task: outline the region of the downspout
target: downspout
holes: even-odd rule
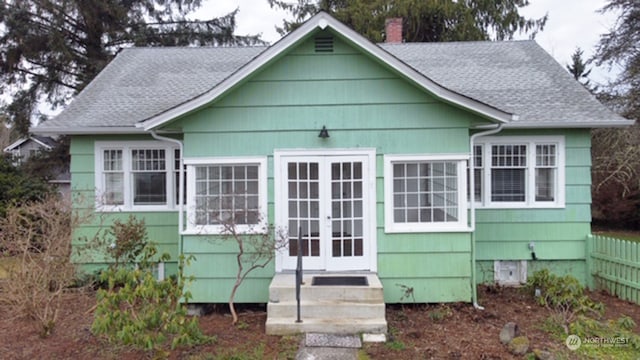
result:
[[[184,196],[184,146],[182,141],[175,139],[158,135],[155,130],[150,130],[151,136],[156,139],[162,141],[170,142],[179,145],[180,154],[178,174],[179,174],[178,209],[178,225],[179,229],[178,256],[182,255],[182,233],[184,229],[184,203],[183,205]]]
[[[484,310],[484,308],[478,304],[476,277],[476,239],[475,230],[476,224],[475,215],[475,176],[474,178],[475,163],[474,152],[475,140],[480,137],[496,134],[502,130],[503,124],[501,123],[489,128],[489,130],[473,134],[470,138],[470,149],[469,172],[470,214],[470,222],[469,226],[471,231],[471,273],[472,299],[474,308],[480,310]]]

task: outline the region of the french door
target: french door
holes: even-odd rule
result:
[[[371,193],[375,188],[374,179],[370,179],[370,156],[362,155],[347,155],[313,156],[295,155],[297,156],[282,156],[280,160],[279,179],[279,214],[280,226],[285,225],[288,236],[287,248],[280,255],[283,269],[295,269],[298,250],[298,237],[302,239],[303,266],[305,270],[324,270],[333,271],[356,270],[371,270],[370,258],[372,249],[371,222],[374,211],[371,210]]]

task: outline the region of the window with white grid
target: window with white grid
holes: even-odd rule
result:
[[[474,201],[478,202],[482,200],[483,192],[483,173],[484,175],[483,166],[483,147],[478,145],[474,146],[474,170],[473,168],[474,184],[473,195]]]
[[[264,223],[263,213],[266,208],[266,163],[263,158],[253,160],[248,158],[246,162],[242,159],[204,159],[186,160],[188,184],[187,188],[188,200],[187,214],[189,219],[189,231],[197,233],[218,233],[223,232],[226,226],[234,225],[238,231],[262,231],[261,227]]]
[[[157,211],[176,210],[177,196],[172,189],[178,187],[178,178],[173,163],[179,160],[180,155],[174,146],[158,141],[139,141],[103,142],[97,141],[95,145],[96,161],[96,180],[97,208],[101,211],[144,210]]]
[[[480,207],[496,207],[501,208],[518,207],[522,208],[533,207],[564,207],[565,185],[564,153],[564,136],[497,136],[478,139],[474,147],[475,165],[474,173],[476,184],[474,191],[476,201]]]
[[[462,230],[466,229],[466,175],[465,169],[467,157],[456,157],[449,159],[440,159],[430,156],[385,156],[385,227],[387,232],[397,232]]]
[[[124,205],[124,182],[123,159],[123,154],[122,150],[117,150],[111,149],[109,150],[104,150],[103,155],[103,162],[104,202],[107,205]]]
[[[555,189],[557,169],[557,157],[556,150],[557,146],[554,144],[541,144],[536,146],[535,184],[535,200],[542,202],[551,202],[555,201]]]
[[[165,149],[132,149],[131,154],[132,158],[131,165],[133,193],[133,205],[162,205],[166,204],[167,198],[167,179]]]
[[[525,202],[527,155],[527,145],[517,145],[492,145],[491,150],[491,201],[496,202]]]

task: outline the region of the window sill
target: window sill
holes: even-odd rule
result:
[[[475,209],[479,210],[486,209],[519,209],[523,210],[532,209],[563,209],[567,207],[563,202],[562,204],[548,203],[523,204],[517,203],[505,203],[503,204],[493,203],[489,205],[485,205],[478,203],[475,204]]]
[[[181,235],[206,236],[214,235],[221,236],[232,236],[221,226],[192,226],[181,232]],[[262,224],[259,224],[251,226],[237,226],[237,233],[240,235],[253,235],[266,234],[266,226]]]
[[[122,206],[105,205],[95,204],[95,212],[109,213],[124,212],[178,212],[178,207],[156,206],[132,206],[134,207]]]
[[[466,225],[457,224],[449,226],[437,225],[425,226],[422,224],[402,224],[400,227],[398,223],[394,225],[389,225],[385,226],[385,233],[391,234],[394,233],[442,233],[447,232],[451,233],[456,232],[465,233],[472,232],[472,229]]]

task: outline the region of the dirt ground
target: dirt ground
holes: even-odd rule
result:
[[[548,350],[568,359],[576,358],[565,346],[563,342],[553,338],[542,329],[542,325],[550,314],[546,309],[538,306],[523,291],[511,288],[480,287],[480,302],[486,309],[481,311],[466,303],[427,305],[388,305],[387,312],[390,334],[389,342],[382,344],[366,344],[363,352],[373,359],[515,359],[499,341],[499,332],[506,322],[517,322],[521,333],[528,337],[532,348]],[[117,347],[94,337],[89,330],[93,319],[92,307],[95,303],[94,292],[74,292],[65,295],[63,308],[54,333],[48,338],[42,339],[27,319],[13,319],[6,309],[0,307],[0,359],[136,359],[151,358],[153,354]],[[172,359],[285,359],[294,357],[300,341],[298,336],[282,337],[264,335],[266,314],[263,306],[251,306],[243,309],[240,315],[240,326],[231,327],[231,319],[223,306],[200,319],[200,325],[205,334],[216,336],[216,341],[211,344],[171,351]],[[620,300],[602,293],[590,293],[594,299],[604,303],[607,310],[605,318],[618,318],[622,313],[629,316],[640,325],[640,306]]]

